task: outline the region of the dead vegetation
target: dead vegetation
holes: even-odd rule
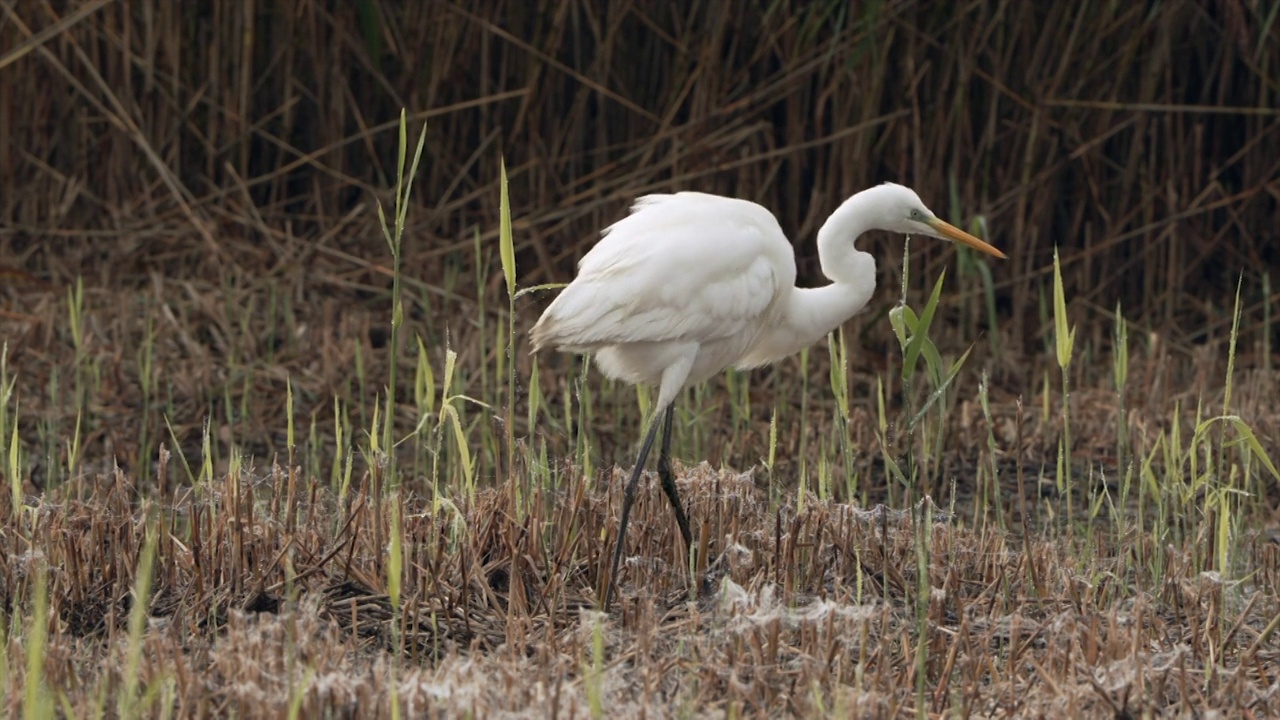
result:
[[[591,609],[608,556],[601,536],[613,528],[620,494],[579,475],[516,504],[507,489],[483,490],[455,516],[431,512],[430,500],[410,494],[387,503],[358,491],[347,509],[325,488],[311,485],[296,506],[269,510],[286,474],[279,468],[227,480],[247,490],[239,505],[223,483],[179,490],[174,506],[138,499],[123,475],[105,479],[87,503],[39,502],[30,529],[8,525],[1,571],[10,609],[39,572],[48,572],[52,623],[44,678],[76,707],[93,707],[96,691],[117,681],[131,639],[125,624],[143,530],[149,521],[161,529],[139,681],[179,715],[277,716],[296,706],[303,714],[387,715],[393,686],[405,712],[582,716],[603,705],[615,717],[662,709],[718,714],[899,716],[913,712],[915,556],[910,512],[816,502],[771,506],[752,477],[697,466],[680,473],[711,562],[709,594],[691,602],[667,508],[655,486],[639,496],[619,612],[604,617]],[[932,513],[927,652],[929,714],[1123,716],[1220,710],[1234,716],[1269,716],[1277,712],[1275,625],[1280,549],[1253,532],[1237,548],[1253,572],[1238,581],[1199,566],[1212,537],[1190,537],[1171,542],[1157,568],[1152,538],[1099,531],[1070,540],[1044,536],[1025,551],[1015,536],[972,528],[938,507]],[[406,543],[403,605],[396,611],[384,590],[390,513],[399,513]],[[9,714],[18,713],[22,674],[8,677]],[[22,666],[20,645],[9,644],[9,667]],[[32,542],[24,552],[13,543],[20,528]]]

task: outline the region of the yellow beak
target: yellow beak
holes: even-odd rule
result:
[[[955,227],[937,218],[932,218],[926,222],[931,227],[943,238],[960,243],[987,254],[1003,259],[1007,259],[1006,255],[998,249],[978,238]]]

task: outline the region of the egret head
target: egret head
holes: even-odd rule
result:
[[[1002,258],[1006,257],[1004,253],[984,241],[941,220],[928,208],[914,191],[904,186],[891,183],[886,183],[864,192],[873,194],[872,203],[880,219],[878,226],[882,229],[905,234],[921,234],[963,244],[987,254]]]

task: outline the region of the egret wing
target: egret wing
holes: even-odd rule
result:
[[[704,342],[753,330],[768,311],[781,291],[795,283],[794,253],[772,214],[756,203],[697,193],[681,193],[674,195],[647,196],[637,201],[632,214],[607,229],[601,241],[581,260],[577,278],[553,302],[533,330],[534,346],[551,345],[563,350],[582,352],[596,347],[626,343],[694,340]]]

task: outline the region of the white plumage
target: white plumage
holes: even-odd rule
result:
[[[853,195],[830,216],[818,233],[818,251],[823,273],[832,283],[818,288],[796,288],[794,251],[773,214],[754,202],[694,192],[644,196],[635,202],[631,214],[604,230],[600,241],[580,260],[577,277],[550,305],[530,332],[535,352],[547,346],[566,352],[594,353],[596,364],[605,375],[628,382],[658,385],[657,411],[667,416],[658,470],[687,546],[692,540],[668,464],[672,401],[682,388],[705,381],[728,367],[749,368],[773,363],[813,344],[865,306],[875,288],[875,258],[855,248],[854,240],[866,230],[877,229],[927,235],[957,241],[1001,258],[1000,250],[936,218],[910,188],[886,183]],[[651,424],[626,491],[605,606],[609,605],[636,481],[653,442],[658,422]]]
[[[532,331],[535,350],[547,345],[569,352],[594,352],[596,365],[608,376],[631,383],[662,385],[657,405],[663,409],[681,387],[706,380],[741,359],[780,305],[778,298],[795,283],[794,253],[772,214],[753,202],[689,192],[673,195],[649,195],[636,202],[632,214],[604,230],[602,240],[581,260],[577,277],[551,304]],[[665,372],[671,381],[662,382]]]

